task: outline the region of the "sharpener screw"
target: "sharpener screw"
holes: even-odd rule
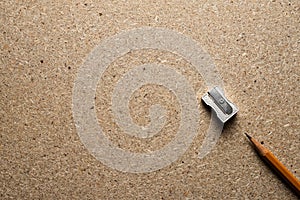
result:
[[[222,97],[219,101],[220,104],[223,104],[225,101]]]

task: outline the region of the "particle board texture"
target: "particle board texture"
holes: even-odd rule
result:
[[[0,2],[0,183],[0,199],[298,199],[291,191],[257,156],[244,134],[248,133],[263,143],[300,179],[300,109],[299,68],[300,30],[300,1],[292,1],[120,1],[11,1],[5,0]],[[199,122],[199,132],[185,153],[171,164],[154,172],[142,173],[121,172],[105,165],[90,154],[78,135],[73,117],[72,106],[73,87],[79,70],[89,54],[100,42],[120,32],[142,27],[158,27],[173,30],[195,40],[211,57],[223,81],[227,97],[239,107],[239,112],[235,118],[226,124],[218,142],[211,152],[201,160],[197,157],[210,122],[210,112],[201,102],[200,97],[208,90],[200,74],[196,72],[190,62],[168,51],[152,49],[136,50],[120,57],[107,68],[97,86],[95,102],[95,111],[102,129],[112,143],[125,150],[142,153],[154,151],[163,147],[171,141],[180,125],[180,106],[174,93],[163,86],[150,84],[145,85],[133,93],[128,105],[133,122],[142,125],[149,124],[149,107],[157,103],[162,105],[168,110],[166,126],[154,137],[143,139],[129,136],[120,129],[115,122],[111,107],[111,96],[115,85],[124,73],[135,66],[147,63],[163,63],[171,66],[186,77],[191,86],[199,90],[198,102],[201,118]]]

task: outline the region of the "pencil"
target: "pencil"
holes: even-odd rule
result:
[[[289,186],[293,189],[298,196],[300,196],[300,182],[277,158],[265,147],[257,141],[257,140],[245,133],[245,134],[251,142],[255,148],[258,153],[265,162],[277,172],[280,177],[284,179]]]

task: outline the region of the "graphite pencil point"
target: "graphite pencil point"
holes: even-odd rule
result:
[[[252,137],[246,133],[245,134],[250,141]]]

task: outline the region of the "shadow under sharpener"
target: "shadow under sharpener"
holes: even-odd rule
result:
[[[220,121],[224,123],[234,116],[238,111],[238,108],[231,102],[225,97],[223,93],[219,87],[215,87],[212,89],[203,96],[202,99],[204,102],[206,104],[211,107],[216,114]]]

